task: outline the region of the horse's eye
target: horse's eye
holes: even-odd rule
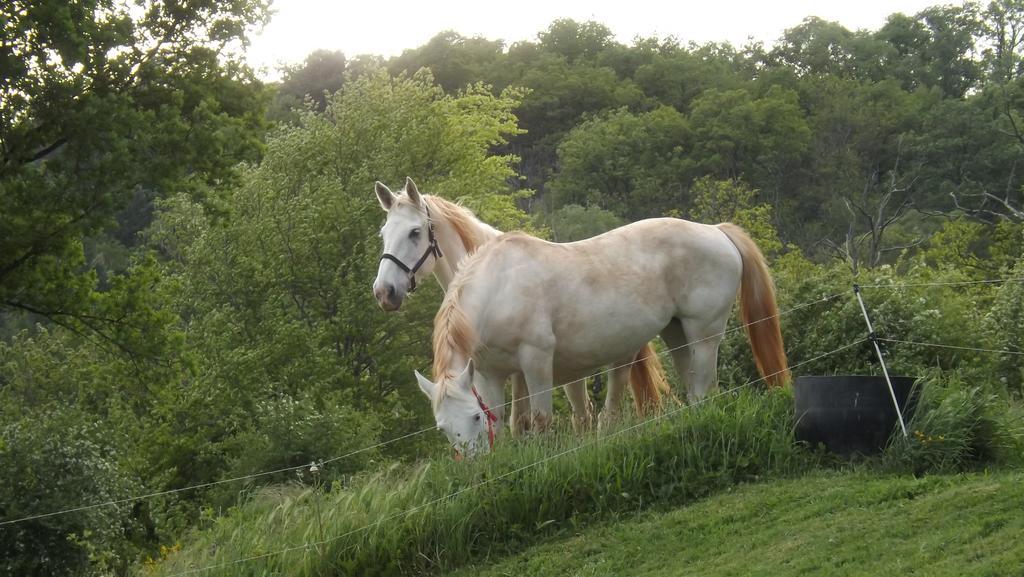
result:
[[[418,238],[420,234],[421,230],[420,228],[415,228],[410,232],[409,237],[412,239]]]
[[[481,420],[481,416],[480,414],[476,414],[474,418],[475,422],[479,422]]]

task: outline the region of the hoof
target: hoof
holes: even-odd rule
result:
[[[531,430],[537,433],[542,433],[548,431],[551,427],[553,419],[552,415],[535,411],[532,417]]]
[[[528,433],[531,429],[531,417],[527,414],[523,414],[518,416],[513,420],[511,430],[513,436],[522,436]]]
[[[603,431],[609,430],[611,428],[620,420],[620,416],[618,412],[612,412],[605,410],[598,416],[598,430]]]
[[[573,415],[572,422],[574,432],[578,434],[588,432],[593,428],[593,414],[590,412],[582,416]]]

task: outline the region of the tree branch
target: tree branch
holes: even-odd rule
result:
[[[64,311],[48,311],[16,301],[4,301],[3,305],[41,316],[85,339],[93,341],[72,323],[61,320],[62,316],[79,322],[106,342],[112,345],[126,355],[137,372],[141,372],[137,360],[137,353],[102,330],[86,320],[106,322],[117,322],[101,317]]]

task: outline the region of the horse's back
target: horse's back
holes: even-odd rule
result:
[[[742,264],[739,253],[725,234],[716,227],[674,219],[652,219],[627,225],[587,240],[562,244],[549,242],[519,233],[507,233],[485,246],[461,272],[467,274],[464,303],[487,346],[512,351],[523,342],[554,347],[559,356],[584,366],[596,366],[630,356],[675,318],[727,315],[737,294]]]

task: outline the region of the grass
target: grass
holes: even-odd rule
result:
[[[569,538],[538,546],[492,565],[463,567],[454,577],[494,577],[512,575],[519,577],[568,576],[588,577],[769,575],[776,577],[807,575],[873,576],[887,574],[940,576],[986,576],[1017,577],[1024,575],[1024,472],[930,476],[922,478],[832,473],[734,488],[725,493],[671,512],[646,513],[631,521],[605,525]]]
[[[390,575],[443,572],[479,558],[515,552],[552,536],[573,531],[584,525],[634,514],[655,505],[673,506],[693,501],[739,483],[799,474],[817,467],[821,457],[792,443],[792,393],[781,390],[763,393],[748,391],[724,395],[706,404],[610,436],[597,432],[581,437],[570,434],[544,436],[528,442],[508,442],[484,458],[455,464],[448,452],[416,468],[396,466],[324,494],[296,486],[272,488],[195,534],[182,550],[161,563],[149,565],[146,573],[167,576],[210,566],[218,576],[279,575]]]

